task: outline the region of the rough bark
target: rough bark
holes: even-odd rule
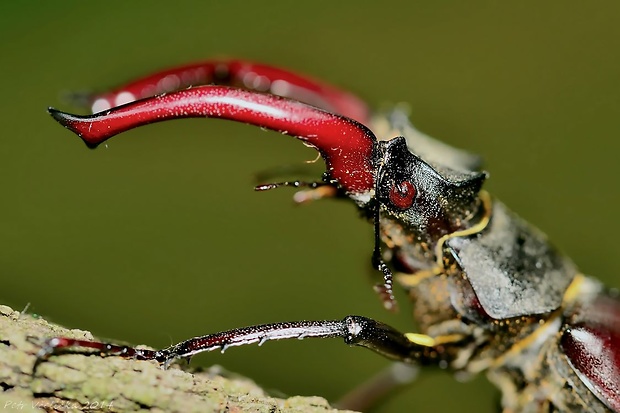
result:
[[[293,397],[286,399],[273,398],[249,379],[231,375],[223,376],[221,369],[214,368],[201,372],[186,372],[175,366],[163,371],[156,363],[123,359],[119,357],[108,357],[88,356],[84,353],[59,355],[39,364],[34,374],[35,355],[46,338],[61,336],[85,339],[94,339],[89,331],[72,330],[50,323],[43,319],[20,313],[6,306],[0,306],[0,408],[8,411],[84,411],[129,412],[147,410],[151,412],[260,412],[335,412],[324,399],[317,397]]]

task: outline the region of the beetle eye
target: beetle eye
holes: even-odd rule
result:
[[[389,194],[389,199],[392,204],[397,208],[403,210],[410,208],[412,206],[416,193],[416,189],[414,185],[409,181],[406,180],[399,183],[395,183],[391,188]]]

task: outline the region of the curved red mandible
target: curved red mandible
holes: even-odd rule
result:
[[[301,75],[285,69],[240,59],[213,59],[165,69],[139,78],[106,92],[85,97],[89,102],[94,113],[134,101],[164,93],[179,91],[187,88],[210,84],[225,85],[274,94],[303,102],[353,119],[365,124],[369,117],[369,109],[363,101],[351,93],[307,76]]]
[[[363,193],[371,190],[374,184],[372,160],[376,137],[366,126],[352,119],[331,113],[300,102],[272,95],[223,86],[201,86],[190,89],[140,100],[92,115],[84,116],[73,115],[50,108],[49,112],[57,121],[81,137],[88,146],[93,148],[117,134],[139,126],[171,119],[194,117],[207,117],[227,119],[250,124],[294,136],[317,149],[325,160],[330,177],[334,179],[349,193]]]

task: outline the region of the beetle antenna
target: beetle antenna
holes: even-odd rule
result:
[[[315,181],[311,182],[295,180],[296,181],[286,181],[274,183],[262,184],[255,186],[255,191],[265,191],[281,187],[292,187],[296,188],[305,187],[312,189],[318,188],[322,186],[329,185],[324,182]]]

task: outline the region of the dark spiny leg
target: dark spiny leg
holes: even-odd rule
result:
[[[138,360],[155,360],[161,363],[166,362],[165,358],[162,358],[159,351],[144,349],[137,349],[132,347],[94,341],[83,340],[60,337],[56,337],[46,341],[37,354],[35,363],[33,367],[33,373],[41,362],[63,349],[75,347],[89,348],[94,349],[100,352],[102,356],[106,354],[115,355]]]
[[[443,358],[443,353],[434,348],[412,341],[404,334],[385,324],[360,316],[348,316],[341,320],[304,321],[268,324],[236,329],[190,339],[162,350],[146,350],[100,342],[60,338],[49,339],[37,354],[37,364],[62,349],[74,347],[82,347],[94,349],[101,353],[140,360],[154,360],[166,367],[176,359],[189,357],[202,352],[217,350],[224,351],[230,347],[257,343],[261,345],[269,340],[315,338],[343,338],[347,345],[365,347],[388,358],[409,363],[417,362],[423,364],[435,363]]]

